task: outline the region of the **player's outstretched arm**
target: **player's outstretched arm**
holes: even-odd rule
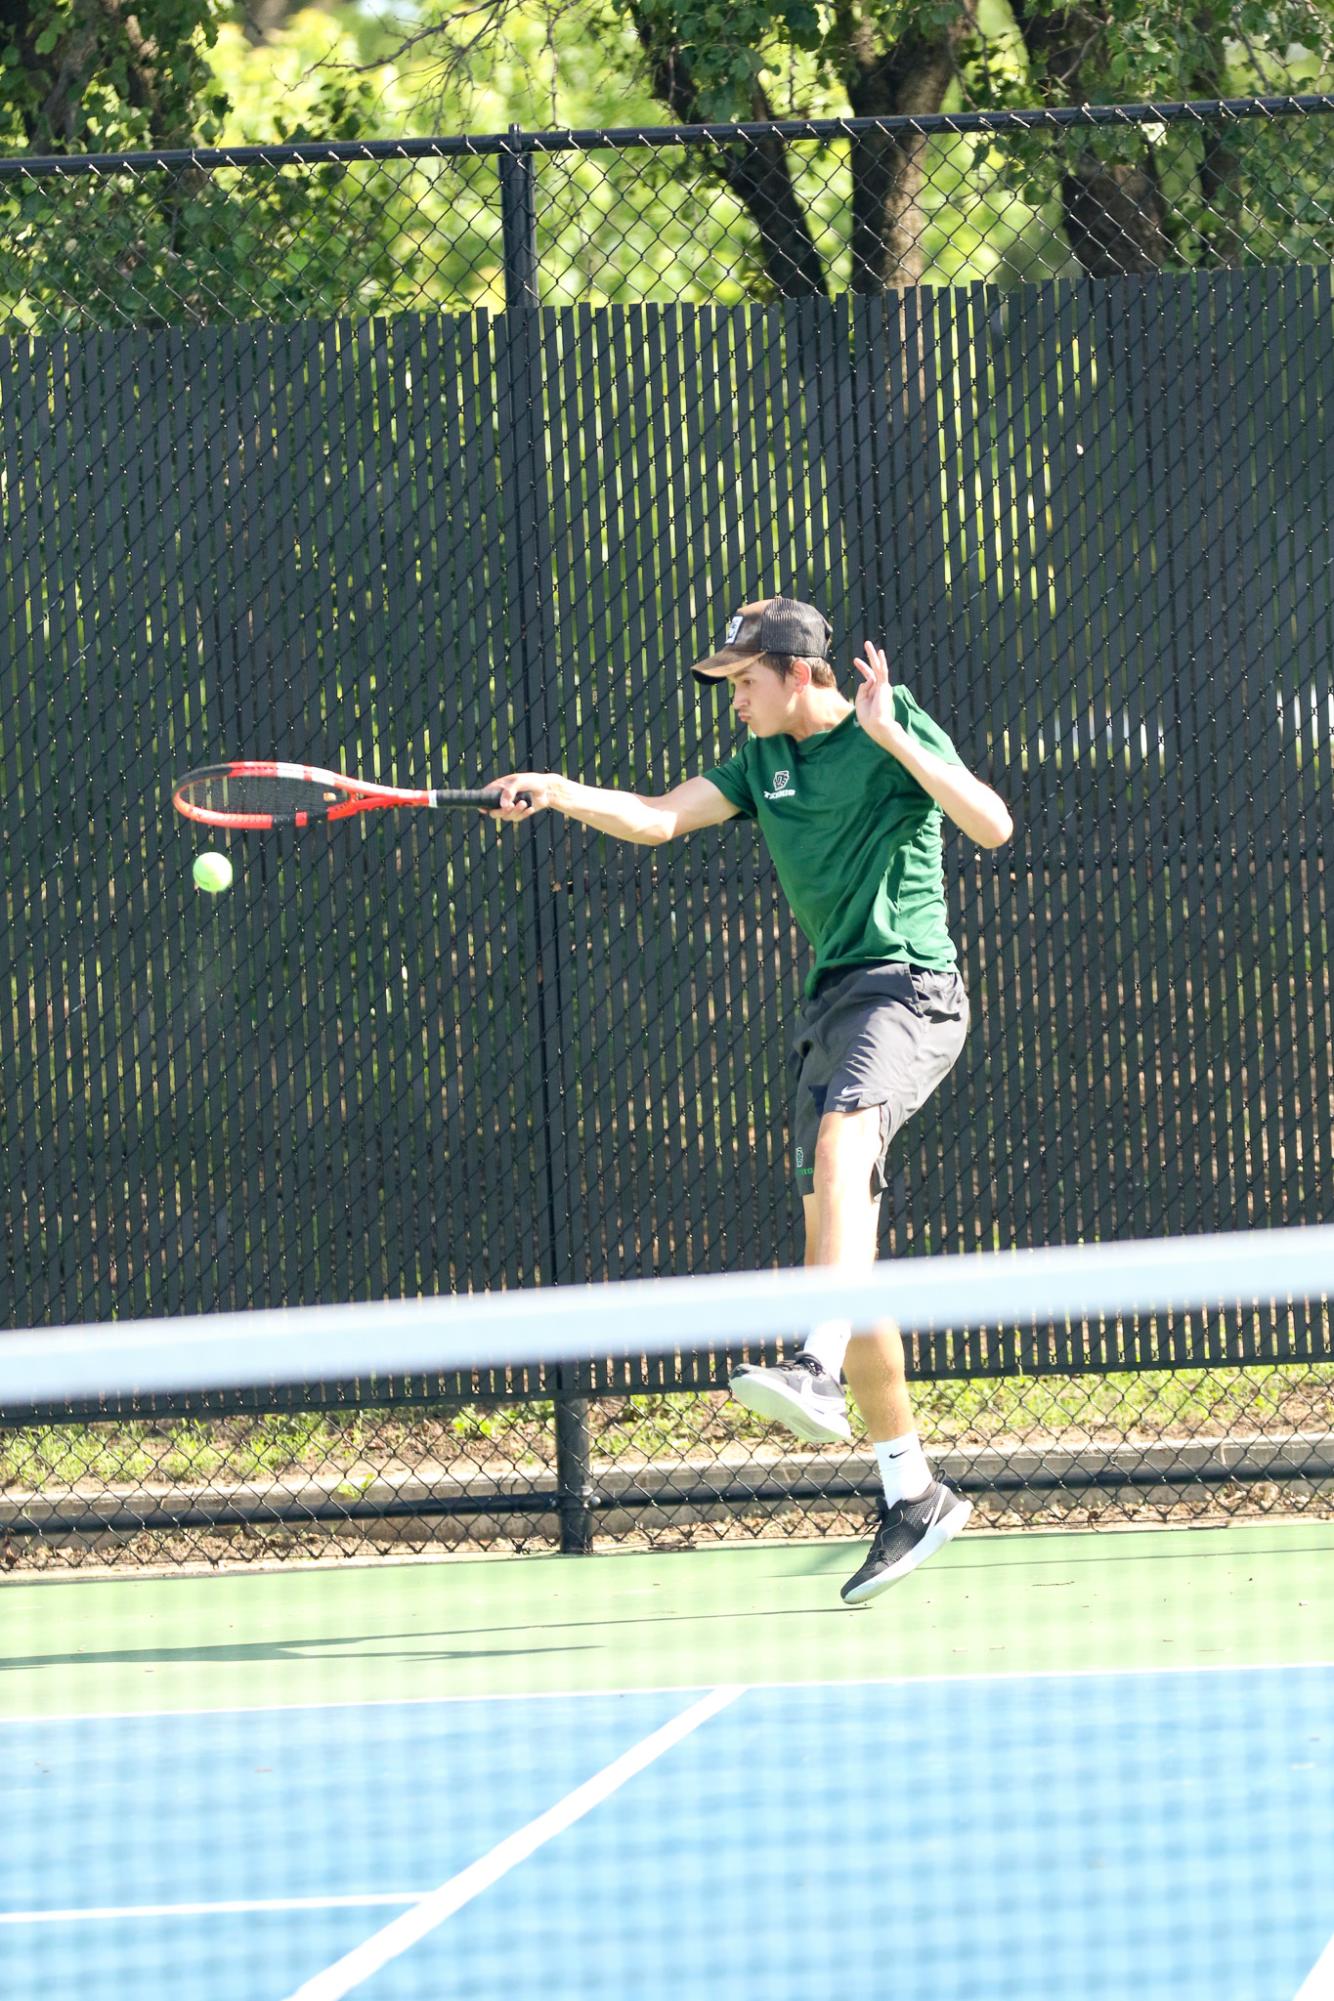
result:
[[[489,783],[501,792],[501,804],[493,818],[512,824],[526,821],[542,810],[552,810],[614,838],[645,845],[657,845],[704,827],[721,824],[736,815],[738,810],[710,780],[700,777],[688,779],[663,796],[648,796],[587,786],[558,774],[511,773]],[[527,794],[527,804],[518,795]]]

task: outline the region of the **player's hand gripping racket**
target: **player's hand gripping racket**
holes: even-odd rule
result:
[[[206,825],[225,828],[262,830],[283,827],[304,827],[385,808],[476,808],[495,811],[501,800],[500,790],[403,789],[303,765],[266,761],[234,761],[189,772],[173,787],[173,805],[184,817]],[[530,795],[518,794],[526,804]]]

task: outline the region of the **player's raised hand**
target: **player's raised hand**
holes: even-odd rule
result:
[[[854,663],[861,678],[856,697],[856,712],[863,729],[883,728],[894,724],[893,689],[889,676],[886,653],[868,640],[865,644],[865,657],[857,656]]]
[[[500,805],[491,815],[500,822],[517,823],[531,819],[536,813],[554,806],[556,789],[560,781],[557,774],[525,773],[512,773],[490,781],[487,790],[499,790],[501,797]]]

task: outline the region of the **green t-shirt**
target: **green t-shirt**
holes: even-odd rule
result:
[[[704,774],[745,817],[755,819],[770,851],[783,890],[815,954],[806,992],[830,969],[899,960],[926,969],[950,969],[958,959],[948,932],[944,891],[941,810],[899,762],[864,733],[853,712],[833,729],[800,741],[787,736],[750,738],[736,757]],[[948,763],[962,763],[950,739],[901,686],[894,686],[894,717],[918,742]]]

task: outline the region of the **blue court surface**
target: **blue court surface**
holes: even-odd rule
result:
[[[5,1804],[0,1833],[0,1994],[11,2001],[327,2001],[340,1994],[456,2001],[824,2001],[1329,2001],[1334,1979],[1334,1666],[1301,1665],[709,1687],[17,1720],[0,1725]]]

